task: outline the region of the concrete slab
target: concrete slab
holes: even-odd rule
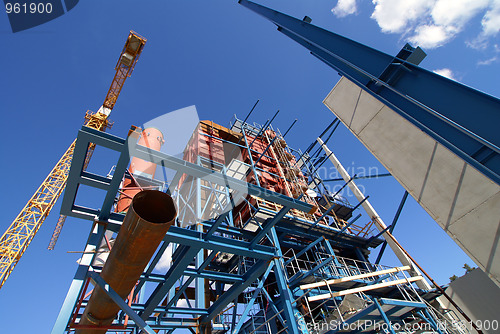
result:
[[[495,256],[500,250],[498,246],[500,234],[500,187],[473,167],[384,104],[343,76],[323,102],[353,133],[404,187],[431,216],[488,275],[500,286],[500,256]]]
[[[464,216],[457,220],[449,227],[448,232],[454,235],[454,240],[456,240],[460,247],[466,251],[476,263],[480,262],[486,273],[492,280],[498,280],[500,274],[500,194],[499,192],[486,201],[469,212]],[[496,219],[496,227],[493,226]],[[485,222],[491,222],[487,225]]]
[[[498,311],[500,308],[500,288],[491,281],[484,272],[477,268],[472,271],[450,283],[446,291],[465,313],[470,316],[473,321],[480,325],[484,334],[496,334],[500,333],[499,324]],[[468,322],[460,316],[459,312],[446,300],[444,307],[454,310],[457,315],[463,324],[470,326]]]
[[[338,113],[340,118],[344,120],[348,120],[349,124],[353,116],[359,97],[361,93],[362,89],[347,79],[343,81],[341,79],[334,88],[325,99],[323,102],[328,105],[335,106],[335,113]]]

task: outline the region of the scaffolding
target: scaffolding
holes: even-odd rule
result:
[[[466,329],[453,324],[450,316],[444,317],[429,305],[440,295],[434,290],[421,290],[415,283],[425,279],[406,266],[392,268],[366,261],[371,250],[384,242],[374,225],[372,218],[363,218],[356,212],[367,198],[353,205],[339,194],[354,179],[355,175],[337,192],[331,192],[317,171],[329,158],[312,145],[305,151],[290,148],[281,132],[272,126],[272,120],[262,125],[241,120],[235,116],[227,127],[208,121],[201,121],[191,137],[181,158],[137,145],[137,129],[133,128],[125,139],[84,127],[79,132],[61,213],[93,222],[86,248],[52,333],[86,332],[167,333],[175,332],[208,333],[315,333],[357,332],[418,333],[424,327],[435,333],[465,333]],[[171,172],[172,177],[163,185],[153,180],[135,183],[163,190],[175,199],[178,213],[175,225],[171,227],[127,298],[121,299],[100,276],[104,260],[101,256],[112,249],[112,241],[120,229],[124,214],[114,209],[125,178],[135,178],[126,170],[131,156],[151,162]],[[92,287],[100,286],[121,309],[110,326],[80,324]],[[84,170],[86,152],[93,144],[119,152],[120,156],[109,175],[97,175]],[[89,208],[75,202],[80,184],[107,191],[101,207]],[[335,119],[320,136],[327,142],[340,122]]]

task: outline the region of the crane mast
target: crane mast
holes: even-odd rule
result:
[[[2,287],[19,261],[64,189],[68,176],[75,145],[75,140],[61,158],[0,239],[0,288]],[[116,72],[109,90],[102,106],[97,113],[86,112],[84,125],[102,131],[111,126],[108,117],[116,102],[125,81],[131,74],[147,40],[131,30],[129,35],[115,67]],[[61,215],[58,222],[50,243],[49,249],[53,248],[66,217]],[[89,161],[95,146],[90,146],[86,158],[86,165]]]

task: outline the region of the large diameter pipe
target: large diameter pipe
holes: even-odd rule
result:
[[[154,190],[144,190],[135,195],[107,260],[100,275],[113,290],[124,299],[128,296],[143,272],[146,266],[170,227],[174,222],[176,215],[176,210],[173,199],[168,195],[162,192]],[[76,331],[77,334],[99,334],[107,332],[106,327],[111,325],[120,308],[115,303],[100,286],[96,286],[84,311],[79,325],[86,328],[81,328]],[[105,329],[88,329],[88,326],[99,326]]]

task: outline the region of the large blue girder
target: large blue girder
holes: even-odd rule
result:
[[[396,112],[436,140],[498,184],[500,184],[500,135],[497,128],[500,123],[500,100],[494,97],[415,65],[423,57],[417,54],[407,57],[403,51],[397,55],[407,59],[400,59],[313,25],[306,21],[300,20],[246,0],[240,0],[239,3],[264,17],[278,26],[278,30],[306,48],[315,56],[347,78],[390,107]]]

